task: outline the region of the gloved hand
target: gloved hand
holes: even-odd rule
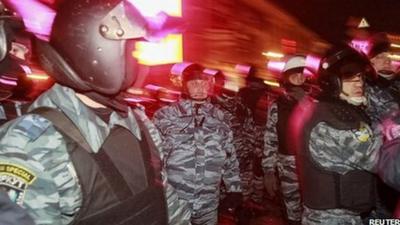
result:
[[[266,189],[267,193],[271,198],[275,197],[276,193],[276,192],[278,189],[278,180],[276,175],[275,172],[268,172],[264,174],[264,185]]]
[[[242,202],[242,193],[238,192],[229,192],[231,193],[227,193],[227,195],[221,202],[220,207],[221,211],[227,211],[230,213],[235,213],[236,210],[241,206]]]

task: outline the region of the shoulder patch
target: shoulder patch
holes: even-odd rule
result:
[[[0,162],[0,188],[5,190],[8,194],[11,200],[17,204],[22,205],[23,203],[25,192],[28,186],[34,182],[36,178],[35,174],[27,169],[21,166],[13,164],[5,163]]]
[[[366,124],[362,122],[361,121],[360,128],[358,129],[353,129],[352,131],[357,140],[361,142],[365,142],[369,140],[371,138],[372,134],[372,132],[369,126]]]
[[[51,122],[44,118],[38,115],[34,114],[30,114],[23,116],[23,118],[16,123],[14,129],[16,132],[20,133],[25,136],[32,140],[34,140],[38,138],[51,124]]]

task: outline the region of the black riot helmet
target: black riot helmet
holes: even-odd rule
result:
[[[226,77],[224,73],[222,71],[218,70],[213,76],[214,80],[213,85],[214,85],[214,89],[213,93],[216,95],[221,95],[221,94],[226,92],[228,91],[224,88],[226,81]]]
[[[187,93],[187,82],[193,80],[198,80],[196,79],[203,80],[210,80],[210,78],[211,76],[204,73],[204,67],[199,64],[193,63],[186,67],[184,71],[182,71],[182,86],[185,93]]]
[[[17,33],[23,33],[21,32],[25,29],[22,19],[15,16],[2,14],[1,16],[0,14],[0,61],[5,59],[11,49],[12,43],[16,39]]]
[[[133,40],[147,36],[147,25],[146,21],[139,12],[129,1],[121,0],[67,0],[60,3],[53,25],[49,43],[37,40],[38,55],[42,65],[50,75],[54,77],[57,82],[81,92],[92,92],[106,96],[113,96],[132,85],[136,78],[137,63],[132,56]]]
[[[27,99],[32,87],[32,82],[27,76],[28,61],[26,59],[18,58],[16,52],[17,52],[13,45],[17,43],[29,50],[29,43],[24,43],[30,41],[30,36],[25,30],[25,28],[22,19],[11,14],[5,14],[3,10],[0,15],[0,101],[5,99],[20,100]]]
[[[371,36],[369,39],[370,48],[368,52],[368,56],[369,58],[373,58],[380,53],[390,51],[390,41],[387,34],[382,32],[380,32]]]
[[[342,79],[351,77],[355,75],[360,74],[363,79],[374,76],[374,71],[367,57],[349,46],[345,45],[333,47],[326,55],[321,61],[318,73],[318,80],[321,90],[322,90],[321,95],[326,97],[333,98],[338,98],[342,90]]]
[[[305,78],[304,72],[306,65],[306,57],[302,55],[294,55],[287,57],[284,68],[283,67],[282,73],[280,78],[282,85],[288,87],[297,86],[297,85],[291,83],[289,78],[292,74],[297,73],[301,73]],[[300,86],[304,84],[300,84],[299,87]]]

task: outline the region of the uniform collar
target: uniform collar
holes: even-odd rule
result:
[[[210,99],[207,99],[207,101],[201,104],[197,104],[193,102],[193,101],[189,99],[184,99],[186,100],[181,100],[179,103],[182,113],[188,115],[194,115],[195,113],[196,106],[194,105],[197,105],[198,109],[198,114],[207,114],[212,110],[213,106],[210,102]]]
[[[52,88],[43,94],[29,107],[28,112],[29,112],[36,108],[43,107],[57,108],[63,112],[78,128],[94,152],[98,152],[113,127],[119,125],[131,131],[133,135],[140,139],[140,129],[131,109],[129,107],[127,117],[123,117],[113,110],[108,124],[106,123],[77,98],[73,89],[57,84],[55,84]]]

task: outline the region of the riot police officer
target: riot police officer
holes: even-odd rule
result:
[[[162,134],[168,179],[177,191],[180,198],[189,204],[191,211],[191,223],[198,225],[217,225],[220,187],[222,180],[226,187],[227,195],[222,204],[223,208],[233,210],[241,203],[241,190],[239,174],[239,166],[232,139],[233,135],[223,112],[209,101],[209,93],[212,86],[211,76],[204,73],[204,68],[197,64],[191,64],[182,73],[183,90],[185,97],[178,102],[162,108],[154,114],[153,121]]]
[[[101,1],[93,0],[86,1],[70,0],[61,2],[53,24],[49,42],[36,40],[37,53],[43,67],[57,82],[51,89],[41,95],[29,108],[29,113],[10,122],[1,128],[0,167],[0,186],[5,188],[12,200],[25,208],[37,224],[168,224],[182,224],[189,223],[183,208],[162,173],[162,165],[160,161],[160,141],[157,130],[140,108],[130,109],[127,104],[118,98],[119,94],[133,84],[138,77],[137,64],[130,54],[134,45],[133,39],[143,37],[149,34],[146,21],[130,2],[118,0]]]
[[[290,140],[292,136],[289,129],[288,131],[290,117],[294,108],[303,98],[307,94],[305,86],[306,77],[304,73],[306,65],[304,56],[300,55],[295,55],[290,57],[286,60],[285,65],[280,78],[281,84],[285,89],[285,93],[277,98],[271,105],[268,110],[267,128],[264,137],[263,169],[265,174],[265,183],[267,191],[271,194],[277,189],[277,181],[275,174],[277,169],[280,179],[282,194],[286,209],[286,213],[289,224],[300,224],[302,208],[295,160],[295,150],[291,144]]]
[[[361,107],[366,104],[364,85],[366,75],[370,70],[369,60],[351,48],[346,46],[338,48],[333,48],[321,62],[318,78],[322,91],[317,101],[305,105],[296,116],[302,119],[299,127],[298,125],[295,139],[298,147],[298,157],[302,195],[304,202],[304,210],[301,224],[362,224],[361,215],[369,212],[375,205],[375,176],[369,172],[375,171],[382,139],[379,135],[374,133],[369,125],[369,119]]]

